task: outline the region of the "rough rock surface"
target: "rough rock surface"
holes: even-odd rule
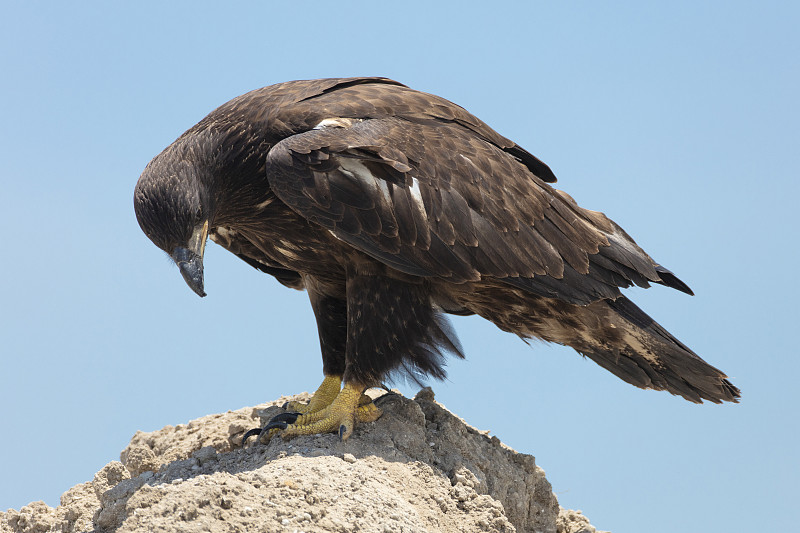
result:
[[[487,531],[510,532],[593,533],[597,531],[580,512],[561,509],[548,481],[532,456],[520,454],[470,426],[435,402],[430,388],[422,390],[413,401],[391,392],[375,400],[385,413],[377,422],[358,426],[350,440],[341,443],[335,434],[301,437],[287,441],[277,438],[264,445],[238,446],[243,432],[274,416],[288,397],[264,406],[208,416],[184,424],[149,433],[137,432],[121,455],[121,462],[113,461],[96,474],[92,481],[75,486],[62,495],[60,505],[54,509],[40,501],[0,514],[0,532],[109,532],[113,531],[218,532],[470,532]],[[305,400],[305,394],[291,399]]]

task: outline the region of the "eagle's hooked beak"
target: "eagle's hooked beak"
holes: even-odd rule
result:
[[[195,228],[188,243],[188,247],[179,246],[174,249],[172,257],[178,266],[185,281],[192,290],[201,297],[207,296],[204,291],[203,266],[203,257],[205,245],[208,234],[208,221],[206,220],[202,225]]]

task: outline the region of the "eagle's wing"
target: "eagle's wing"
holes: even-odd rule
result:
[[[619,287],[659,282],[689,292],[689,288],[648,256],[623,230],[601,213],[581,209],[568,195],[549,186],[512,152],[505,150],[459,122],[398,116],[374,119],[330,119],[316,129],[285,138],[271,149],[267,158],[267,176],[276,195],[296,212],[331,231],[339,239],[394,268],[413,275],[442,277],[454,282],[475,281],[489,276],[539,294],[578,304],[619,296]]]

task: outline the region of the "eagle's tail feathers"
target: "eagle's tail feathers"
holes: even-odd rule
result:
[[[613,342],[573,346],[581,353],[625,381],[641,388],[664,390],[698,404],[705,400],[718,403],[725,401],[737,402],[740,395],[739,390],[727,380],[725,374],[707,363],[624,296],[614,300],[606,300],[592,305],[606,305],[610,316],[617,315],[617,327],[622,333]]]
[[[597,300],[585,306],[537,295],[507,284],[471,284],[468,290],[452,299],[459,301],[461,306],[491,321],[505,331],[514,333],[523,338],[534,338],[569,346],[625,381],[641,388],[663,390],[700,404],[703,400],[719,403],[725,401],[736,402],[740,391],[728,381],[724,373],[707,363],[624,296]],[[686,287],[665,269],[660,274],[677,288]],[[504,306],[497,307],[497,301],[504,301]]]

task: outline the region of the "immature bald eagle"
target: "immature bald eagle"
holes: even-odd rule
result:
[[[134,199],[137,220],[148,237],[175,260],[188,286],[204,297],[202,259],[207,237],[289,287],[307,290],[317,320],[325,378],[307,406],[294,404],[260,433],[292,435],[336,431],[347,439],[357,421],[375,420],[381,411],[362,394],[395,370],[441,378],[443,352],[462,353],[442,314],[476,314],[517,335],[568,345],[634,386],[668,391],[693,402],[738,401],[738,389],[621,294],[619,288],[657,283],[691,294],[689,287],[653,260],[617,225],[601,213],[582,209],[566,194],[547,185],[557,180],[548,166],[456,104],[385,78],[352,78],[286,82],[253,91],[220,106],[152,160],[137,183]]]

